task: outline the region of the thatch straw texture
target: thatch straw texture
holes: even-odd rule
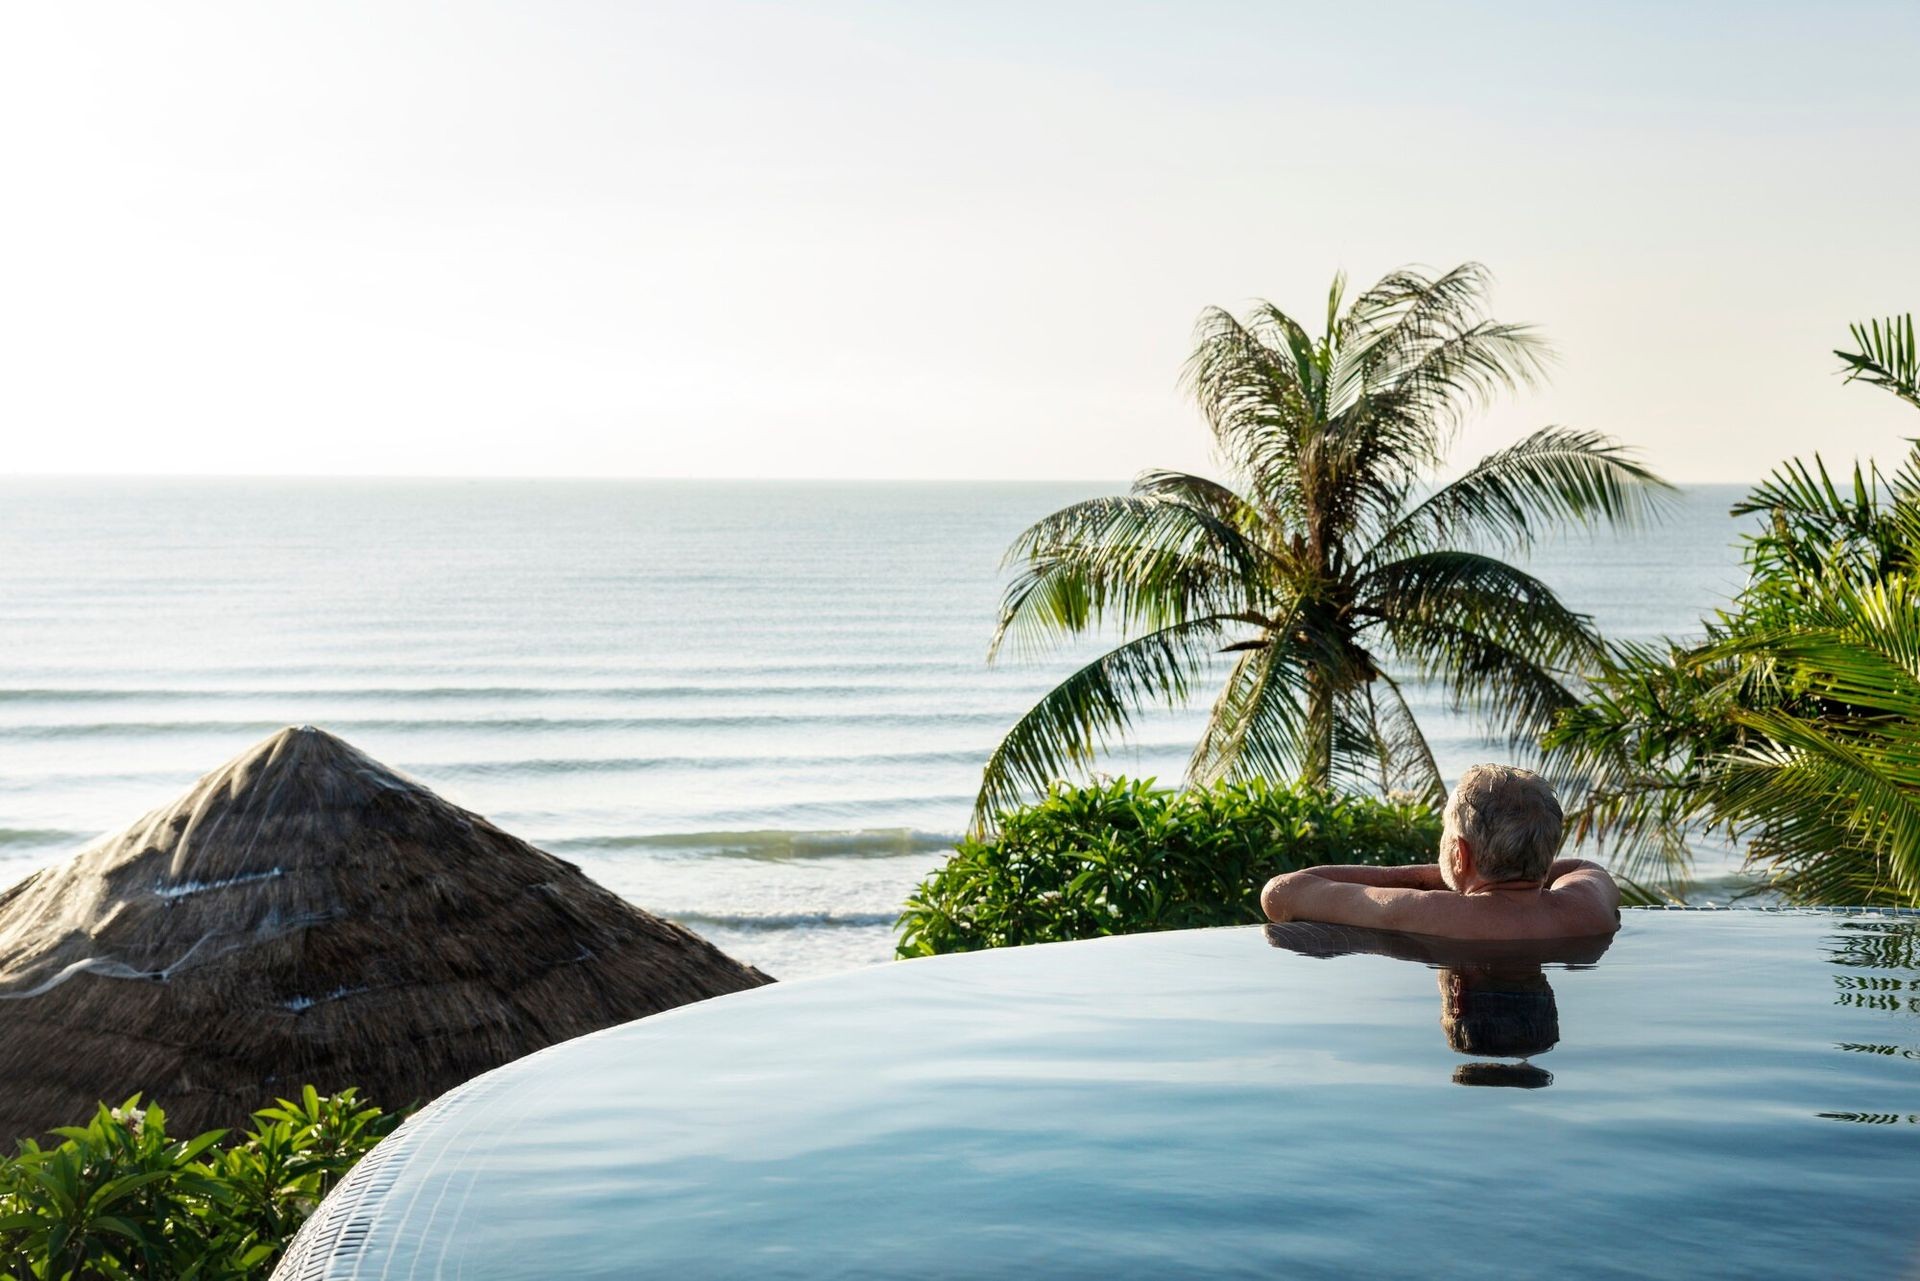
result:
[[[84,1119],[97,1101],[117,1102],[137,1091],[167,1107],[174,1132],[241,1123],[252,1109],[305,1083],[329,1090],[357,1084],[366,1097],[390,1107],[424,1101],[481,1072],[560,1040],[769,980],[684,929],[633,907],[568,864],[526,844],[318,729],[282,731],[203,779],[183,799],[0,894],[0,1144]]]

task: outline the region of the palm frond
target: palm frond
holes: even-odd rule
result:
[[[1905,574],[1863,583],[1832,576],[1810,585],[1807,628],[1751,633],[1718,645],[1706,657],[1763,655],[1784,669],[1784,681],[1812,705],[1794,708],[1734,709],[1730,718],[1759,741],[1729,759],[1715,786],[1718,804],[1760,816],[1756,852],[1775,863],[1787,892],[1828,901],[1913,901],[1920,898],[1920,592]]]
[[[1696,660],[1705,664],[1718,658],[1762,656],[1792,669],[1792,685],[1845,708],[1846,721],[1857,722],[1869,713],[1911,722],[1920,734],[1920,585],[1903,575],[1862,583],[1832,578],[1810,586],[1801,626],[1790,629],[1747,632],[1704,648]]]
[[[1559,714],[1542,742],[1549,768],[1566,810],[1570,840],[1593,842],[1608,855],[1611,866],[1633,877],[1674,881],[1685,878],[1695,861],[1687,835],[1714,810],[1704,782],[1710,770],[1706,763],[1724,745],[1733,746],[1726,716],[1728,694],[1718,672],[1705,673],[1694,651],[1669,642],[1664,645],[1618,644],[1609,647],[1597,672],[1586,682],[1581,703]]]
[[[1676,682],[1705,672],[1706,715],[1683,716],[1675,724],[1696,726],[1679,744],[1691,804],[1750,837],[1749,857],[1771,868],[1771,886],[1796,899],[1824,902],[1912,902],[1920,898],[1920,593],[1906,574],[1861,582],[1837,574],[1802,579],[1791,627],[1748,627],[1714,639],[1676,661]],[[1672,735],[1662,750],[1651,755],[1657,769],[1676,754]]]
[[[1374,371],[1374,380],[1392,387],[1392,402],[1403,417],[1431,422],[1436,436],[1452,429],[1474,410],[1485,407],[1500,394],[1536,385],[1544,375],[1550,352],[1537,330],[1530,326],[1484,320],[1409,352],[1393,351],[1397,364]]]
[[[1201,507],[1167,498],[1128,496],[1087,500],[1054,513],[1024,531],[1010,547],[1004,562],[1018,569],[1006,590],[988,656],[991,662],[1009,637],[1030,648],[1111,623],[1137,629],[1155,630],[1204,615],[1247,611],[1263,596],[1261,584],[1271,575],[1262,562],[1268,554],[1233,525]]]
[[[1423,677],[1441,684],[1457,712],[1480,708],[1488,729],[1504,736],[1513,750],[1539,755],[1541,738],[1554,725],[1556,717],[1578,702],[1559,676],[1528,651],[1445,619],[1416,617],[1403,614],[1381,624],[1393,654]]]
[[[1630,528],[1659,514],[1673,487],[1635,459],[1632,451],[1598,432],[1550,426],[1484,458],[1465,473],[1415,505],[1380,535],[1367,557],[1372,560],[1399,555],[1411,548],[1489,541],[1515,550],[1529,547],[1549,525],[1590,525],[1603,521]]]
[[[1552,353],[1534,327],[1493,321],[1483,315],[1491,277],[1482,265],[1469,262],[1435,278],[1410,268],[1391,273],[1355,302],[1342,343],[1360,353],[1366,376],[1348,385],[1364,385],[1375,402],[1395,404],[1400,419],[1423,427],[1428,434],[1430,454],[1438,450],[1439,435],[1457,424],[1464,414],[1500,393],[1533,385],[1544,373]]]
[[[1382,763],[1381,789],[1390,792],[1396,790],[1408,792],[1433,805],[1439,805],[1445,800],[1446,788],[1436,757],[1409,704],[1400,683],[1384,672],[1378,678],[1386,693],[1374,714]]]
[[[1729,512],[1736,517],[1757,513],[1771,514],[1807,524],[1823,535],[1849,534],[1859,536],[1870,534],[1878,508],[1878,475],[1855,464],[1848,493],[1843,493],[1820,456],[1815,455],[1811,463],[1797,457],[1781,465],[1733,505]]]
[[[1540,667],[1582,672],[1601,657],[1601,642],[1590,617],[1568,609],[1546,583],[1506,562],[1474,552],[1447,550],[1417,553],[1373,567],[1359,577],[1355,612],[1391,637],[1400,623],[1437,624],[1462,629],[1510,648],[1525,651]]]
[[[1492,282],[1491,274],[1483,264],[1467,261],[1437,276],[1429,276],[1419,267],[1407,266],[1388,273],[1354,300],[1341,336],[1347,342],[1359,331],[1394,332],[1409,347],[1470,325],[1479,318]]]
[[[1256,509],[1244,498],[1226,485],[1210,479],[1174,470],[1150,469],[1139,474],[1132,485],[1132,493],[1140,497],[1175,501],[1208,513],[1218,521],[1249,535],[1258,528],[1261,519]]]
[[[1070,767],[1088,765],[1102,748],[1129,727],[1134,713],[1152,702],[1176,708],[1187,700],[1194,677],[1205,669],[1225,622],[1211,617],[1178,622],[1129,640],[1088,663],[1058,684],[1009,729],[985,766],[971,821],[972,831],[986,830],[996,814],[1017,805],[1026,794],[1042,792]]]
[[[1186,778],[1189,785],[1208,785],[1225,779],[1257,776],[1285,778],[1298,776],[1310,747],[1305,711],[1304,674],[1283,649],[1262,645],[1241,653],[1213,704],[1206,725],[1190,759]]]
[[[1858,350],[1852,352],[1840,350],[1833,352],[1847,367],[1846,382],[1859,379],[1888,391],[1916,407],[1920,407],[1920,348],[1916,344],[1913,315],[1878,319],[1850,326],[1850,333]]]
[[[1198,785],[1254,776],[1300,778],[1323,785],[1329,783],[1328,739],[1332,732],[1326,698],[1316,698],[1316,692],[1357,688],[1374,674],[1355,666],[1367,658],[1349,645],[1338,621],[1315,600],[1297,596],[1279,616],[1268,621],[1256,639],[1228,648],[1241,654],[1210,711],[1209,720],[1189,762],[1187,780]]]
[[[1778,883],[1792,892],[1830,902],[1912,902],[1920,899],[1920,761],[1912,730],[1878,742],[1873,736],[1826,732],[1819,726],[1787,714],[1736,712],[1735,719],[1759,737],[1759,744],[1730,759],[1716,787],[1722,805],[1761,815],[1755,853],[1781,867]]]
[[[1440,464],[1445,443],[1464,415],[1500,392],[1526,385],[1540,376],[1549,353],[1530,327],[1487,320],[1483,315],[1485,271],[1471,263],[1434,280],[1413,269],[1393,274],[1362,296],[1344,318],[1329,345],[1325,395],[1311,459],[1326,479],[1316,502],[1328,529],[1346,545],[1363,529],[1380,529],[1399,514],[1418,482]]]
[[[1915,548],[1920,548],[1920,478],[1914,474],[1912,457],[1889,479],[1876,466],[1855,464],[1848,482],[1838,483],[1818,454],[1810,461],[1793,458],[1779,467],[1730,509],[1734,517],[1765,513],[1770,518],[1765,529],[1748,536],[1749,599],[1758,599],[1780,584],[1780,578],[1818,580],[1834,576],[1854,581],[1871,581],[1912,568]]]
[[[1220,307],[1205,310],[1196,326],[1194,348],[1183,371],[1182,383],[1201,410],[1225,459],[1247,485],[1249,496],[1263,508],[1285,508],[1295,505],[1298,485],[1297,455],[1306,437],[1304,429],[1318,419],[1322,379],[1313,342],[1301,326],[1269,303],[1256,306],[1245,324]]]

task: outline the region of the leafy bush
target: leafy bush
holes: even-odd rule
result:
[[[1307,787],[1279,787],[1260,780],[1173,792],[1144,781],[1119,781],[1087,787],[1055,786],[1043,802],[1001,815],[994,835],[963,841],[949,861],[919,886],[900,917],[898,955],[905,957],[1136,932],[1259,922],[1259,889],[1272,875],[1327,861],[1387,865],[1427,862],[1434,858],[1441,824],[1436,809],[1419,801],[1343,796]]]
[[[55,1130],[62,1142],[47,1149],[28,1139],[15,1157],[0,1159],[0,1281],[91,1281],[96,1278],[166,1281],[235,1281],[266,1276],[299,1227],[346,1172],[398,1123],[400,1117],[360,1103],[354,1090],[322,1097],[309,1085],[297,1099],[254,1113],[255,1127],[224,1148],[227,1131],[212,1131],[188,1140],[170,1139],[161,1107],[141,1108],[137,1097],[118,1108],[101,1107],[88,1125]]]

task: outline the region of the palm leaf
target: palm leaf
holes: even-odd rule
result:
[[[1733,505],[1730,513],[1736,517],[1754,513],[1778,514],[1830,537],[1839,533],[1866,537],[1876,526],[1878,477],[1854,466],[1850,494],[1842,494],[1822,458],[1816,455],[1811,464],[1799,458],[1788,460]]]
[[[1757,853],[1787,867],[1784,886],[1825,901],[1914,901],[1920,898],[1920,758],[1915,758],[1912,727],[1892,741],[1823,732],[1820,727],[1787,714],[1738,712],[1735,719],[1763,738],[1763,743],[1729,760],[1729,768],[1715,785],[1720,805],[1763,816]]]
[[[1556,674],[1529,653],[1457,623],[1402,615],[1381,624],[1394,654],[1420,675],[1441,684],[1457,712],[1479,707],[1488,729],[1504,734],[1512,749],[1539,751],[1539,742],[1559,714],[1573,707],[1578,701]]]
[[[1224,484],[1199,476],[1172,470],[1151,469],[1140,473],[1132,487],[1132,493],[1140,497],[1175,501],[1203,511],[1222,523],[1248,535],[1260,527],[1261,520],[1258,511],[1236,492]]]
[[[1209,719],[1191,757],[1186,776],[1189,785],[1208,785],[1235,777],[1287,778],[1300,774],[1309,746],[1300,668],[1289,662],[1286,652],[1269,644],[1241,653],[1210,710]]]
[[[1325,351],[1298,323],[1270,303],[1256,303],[1245,322],[1220,308],[1205,309],[1196,327],[1194,349],[1182,372],[1182,383],[1203,413],[1221,454],[1241,482],[1246,496],[1266,514],[1299,513],[1307,501],[1302,484],[1313,472],[1303,456],[1315,446],[1325,401]]]
[[[1500,393],[1533,385],[1544,373],[1552,352],[1532,327],[1487,320],[1482,313],[1491,277],[1480,263],[1467,263],[1433,279],[1411,268],[1391,273],[1354,303],[1347,342],[1364,353],[1365,379],[1376,401],[1393,400],[1406,420],[1422,424],[1428,453],[1437,453],[1440,433],[1452,428],[1465,413]]]
[[[1809,586],[1801,628],[1750,632],[1704,648],[1695,661],[1705,664],[1723,657],[1761,656],[1792,668],[1791,684],[1844,706],[1847,722],[1857,721],[1867,712],[1920,725],[1920,586],[1902,575],[1862,584],[1832,577]]]
[[[1887,391],[1920,408],[1920,348],[1916,344],[1913,315],[1899,316],[1849,326],[1858,351],[1836,350],[1834,354],[1847,365],[1847,381],[1859,379]]]
[[[1469,631],[1511,648],[1524,649],[1540,666],[1583,671],[1599,659],[1602,645],[1589,616],[1570,611],[1543,581],[1505,562],[1476,552],[1435,551],[1414,554],[1370,569],[1358,581],[1357,615],[1374,621],[1390,636],[1401,621],[1439,624]]]
[[[1367,558],[1376,561],[1417,548],[1486,540],[1517,550],[1529,547],[1548,526],[1608,523],[1629,528],[1662,514],[1664,496],[1677,491],[1635,459],[1631,451],[1598,432],[1547,426],[1509,447],[1486,456],[1468,471],[1411,508],[1380,536]]]
[[[1383,672],[1378,680],[1387,694],[1375,716],[1383,764],[1382,791],[1402,790],[1413,794],[1430,804],[1438,805],[1445,800],[1446,787],[1434,753],[1412,710],[1398,681]]]
[[[989,647],[989,662],[1010,637],[1028,648],[1110,623],[1152,631],[1210,613],[1244,612],[1262,593],[1264,552],[1237,529],[1204,509],[1170,499],[1128,496],[1087,500],[1052,514],[1020,535],[1007,554],[1007,564],[1020,566],[1004,595],[997,627]]]
[[[1042,792],[1072,766],[1086,767],[1113,738],[1127,730],[1136,711],[1152,701],[1176,708],[1187,700],[1194,677],[1206,667],[1225,620],[1210,617],[1179,622],[1129,640],[1088,663],[1058,684],[1009,729],[985,766],[970,825],[972,831],[985,831],[997,814],[1018,804],[1026,794]]]
[[[1590,840],[1609,854],[1612,867],[1634,877],[1678,880],[1687,876],[1694,859],[1686,834],[1713,809],[1699,762],[1714,752],[1713,731],[1726,732],[1724,706],[1707,706],[1717,685],[1701,675],[1695,652],[1668,643],[1665,647],[1640,644],[1610,646],[1597,673],[1586,684],[1582,703],[1558,714],[1541,744],[1566,810],[1568,837],[1577,842]]]

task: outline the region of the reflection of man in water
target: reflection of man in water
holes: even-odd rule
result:
[[[1560,1038],[1558,1011],[1553,991],[1541,966],[1520,964],[1491,967],[1442,968],[1438,975],[1442,1006],[1441,1023],[1451,1049],[1473,1058],[1530,1058],[1550,1050]],[[1457,1067],[1452,1080],[1461,1085],[1501,1085],[1534,1088],[1551,1084],[1552,1074],[1529,1063],[1514,1064],[1475,1062]]]
[[[1365,952],[1421,963],[1436,968],[1441,1000],[1441,1023],[1448,1045],[1457,1053],[1479,1059],[1528,1059],[1552,1049],[1561,1038],[1557,1004],[1543,967],[1551,963],[1583,968],[1597,962],[1613,940],[1611,933],[1582,938],[1516,941],[1453,940],[1301,921],[1266,927],[1270,944],[1318,958]],[[1532,1063],[1474,1062],[1460,1065],[1451,1075],[1456,1084],[1535,1088],[1551,1084],[1553,1075]]]
[[[1437,863],[1402,867],[1323,866],[1277,876],[1262,891],[1263,908],[1273,922],[1307,920],[1463,939],[1553,939],[1610,933],[1618,928],[1619,891],[1603,867],[1582,859],[1554,859],[1562,840],[1562,812],[1549,784],[1535,772],[1509,766],[1479,765],[1467,770],[1447,802]]]

